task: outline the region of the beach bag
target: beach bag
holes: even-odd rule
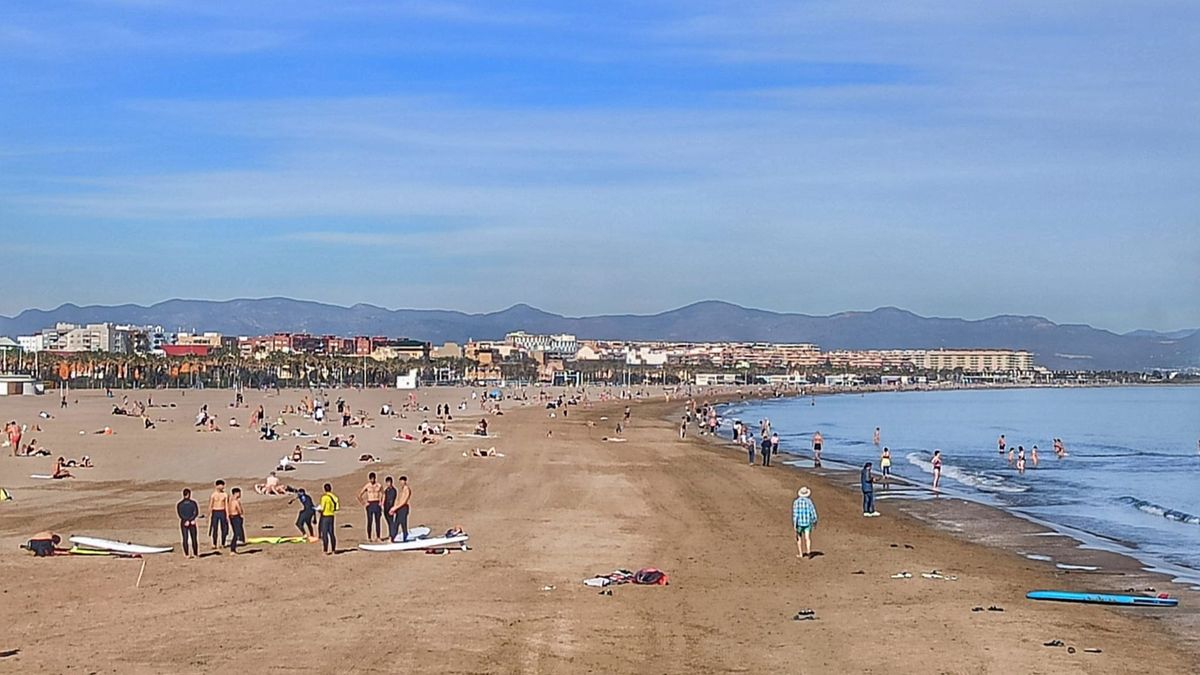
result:
[[[644,568],[635,572],[633,583],[641,585],[668,585],[669,581],[667,574],[656,568]]]

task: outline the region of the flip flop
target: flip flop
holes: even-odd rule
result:
[[[993,606],[988,606],[987,611],[999,612],[1004,612],[1005,610],[1001,607],[993,605]]]
[[[1083,651],[1086,653],[1102,653],[1102,650],[1099,648],[1085,648]]]
[[[985,611],[983,607],[978,606],[971,609],[972,612],[980,612]]]
[[[1044,642],[1043,646],[1048,647],[1061,647],[1065,644],[1060,640],[1056,639],[1045,643]]]

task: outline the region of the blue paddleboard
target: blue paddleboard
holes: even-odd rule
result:
[[[1178,599],[1172,598],[1163,598],[1135,595],[1091,593],[1060,591],[1039,590],[1027,593],[1027,598],[1033,600],[1042,600],[1136,606],[1167,607],[1174,607],[1178,605]]]

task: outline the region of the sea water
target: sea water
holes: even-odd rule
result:
[[[731,405],[722,411],[726,424],[739,418],[758,434],[759,420],[768,419],[781,438],[781,451],[809,456],[813,432],[820,431],[824,437],[823,460],[858,467],[871,460],[877,472],[882,445],[891,449],[892,473],[924,485],[932,483],[932,450],[943,451],[942,492],[988,503],[1087,537],[1129,553],[1152,566],[1185,571],[1188,578],[1200,579],[1200,387],[1178,386],[1102,388],[1058,388],[875,393],[767,400]],[[1022,476],[997,449],[998,435],[1005,434],[1008,447],[1025,446],[1028,467]],[[1058,460],[1053,449],[1053,438],[1063,439],[1068,455]],[[1038,445],[1040,465],[1034,468],[1029,457],[1031,446]],[[881,446],[872,444],[875,427],[881,428]]]

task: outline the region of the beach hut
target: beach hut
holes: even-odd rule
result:
[[[28,375],[0,375],[0,396],[39,395],[44,394],[44,385]]]

